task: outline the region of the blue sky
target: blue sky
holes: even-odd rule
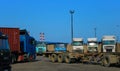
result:
[[[27,29],[33,37],[37,40],[41,39],[40,38],[39,36],[40,32],[44,32],[46,41],[52,41],[69,42],[71,41],[70,28],[70,15],[69,10],[75,10],[74,17],[74,37],[82,37],[86,42],[86,39],[90,37],[94,37],[94,28],[97,28],[97,36],[99,39],[100,40],[103,35],[115,35],[119,36],[120,34],[119,27],[120,29],[120,0],[0,0],[0,27],[17,27],[21,29]]]

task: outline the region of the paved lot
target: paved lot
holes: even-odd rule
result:
[[[12,67],[12,71],[120,71],[120,67],[105,67],[98,65],[83,64],[77,63],[79,64],[74,63],[76,64],[72,64],[60,63],[53,63],[51,62],[46,58],[38,56],[36,61],[34,62],[21,63],[13,64]]]

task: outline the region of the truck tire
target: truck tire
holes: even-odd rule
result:
[[[52,62],[57,62],[57,55],[56,54],[52,54],[51,59]]]
[[[69,56],[65,56],[65,62],[67,63],[71,63],[72,60],[71,59]]]
[[[61,54],[59,54],[58,57],[58,61],[59,63],[63,63],[64,59],[64,56]]]
[[[102,65],[106,67],[109,67],[111,65],[109,56],[104,56],[102,61]]]
[[[33,55],[29,55],[28,58],[29,63],[30,62],[34,60],[34,56]]]

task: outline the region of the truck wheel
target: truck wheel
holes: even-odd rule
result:
[[[61,63],[64,61],[64,58],[62,54],[59,54],[58,57],[58,62]]]
[[[106,67],[109,67],[111,65],[110,62],[110,58],[108,56],[104,56],[103,60],[102,61],[102,65]]]
[[[65,62],[67,63],[71,63],[71,58],[68,56],[65,57]]]
[[[56,62],[57,60],[57,55],[56,54],[52,54],[51,58],[52,62]]]
[[[29,55],[28,60],[30,62],[34,60],[33,57],[33,55]]]

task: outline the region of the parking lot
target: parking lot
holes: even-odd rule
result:
[[[12,64],[12,71],[120,71],[120,67],[113,67],[115,66],[111,67],[105,67],[98,65],[85,64],[77,63],[70,64],[62,63],[53,63],[48,60],[50,59],[46,59],[48,58],[38,56],[36,60],[37,61],[32,62],[20,63]]]

